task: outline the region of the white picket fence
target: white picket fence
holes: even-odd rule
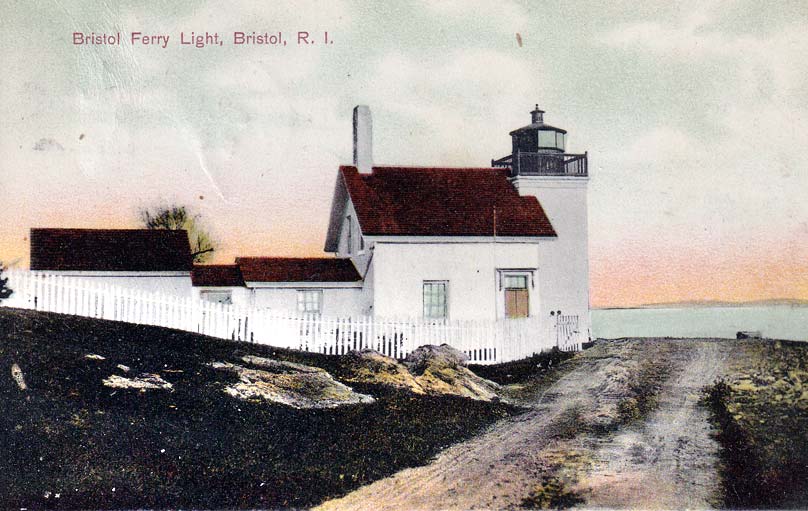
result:
[[[370,348],[392,357],[401,359],[419,346],[427,344],[448,344],[466,353],[472,363],[489,364],[521,359],[557,346],[563,350],[579,350],[581,340],[577,332],[568,332],[569,324],[562,333],[557,324],[545,325],[536,317],[495,321],[428,320],[405,318],[382,318],[367,316],[337,318],[314,315],[303,315],[209,302],[189,297],[182,298],[102,284],[86,279],[36,273],[22,270],[7,270],[8,285],[14,292],[10,298],[2,302],[3,306],[22,308],[140,324],[153,325],[195,332],[219,338],[248,341],[280,347],[330,354],[344,354],[351,350]]]

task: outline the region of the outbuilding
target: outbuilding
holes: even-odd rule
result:
[[[90,281],[133,290],[164,294],[176,297],[187,298],[191,292],[191,272],[193,265],[189,240],[185,230],[114,229],[33,228],[30,233],[31,260],[30,269],[35,272],[70,277],[79,277]]]

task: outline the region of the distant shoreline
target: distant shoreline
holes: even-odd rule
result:
[[[773,299],[769,300],[762,300],[743,302],[734,302],[714,301],[692,302],[687,301],[651,304],[644,304],[632,306],[598,307],[593,307],[592,310],[625,310],[648,309],[671,309],[708,308],[741,308],[756,307],[779,306],[802,307],[808,307],[808,300],[792,299]]]

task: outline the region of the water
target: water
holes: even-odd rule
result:
[[[593,310],[591,314],[593,334],[594,338],[644,337],[712,337],[735,338],[737,331],[760,331],[764,337],[777,339],[808,340],[808,306],[774,305],[770,306],[710,307],[658,308],[632,309],[607,309]]]

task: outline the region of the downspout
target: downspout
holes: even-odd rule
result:
[[[366,278],[368,273],[369,273],[375,251],[375,244],[367,249],[370,253],[362,279],[363,291],[367,293],[367,282]],[[374,314],[375,298],[376,291],[374,287],[370,301],[370,304],[368,314],[372,316]]]

